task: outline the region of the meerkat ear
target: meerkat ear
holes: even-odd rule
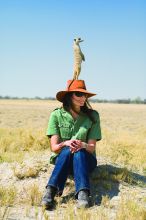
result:
[[[73,40],[76,41],[76,39]]]

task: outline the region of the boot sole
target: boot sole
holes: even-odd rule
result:
[[[49,203],[42,202],[41,205],[45,210],[51,210],[55,208],[55,202],[51,203],[53,202]]]
[[[89,203],[87,203],[83,202],[82,204],[78,202],[77,204],[77,208],[80,209],[84,209],[89,208]]]

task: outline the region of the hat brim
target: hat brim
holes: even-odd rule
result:
[[[65,91],[59,91],[56,95],[56,99],[61,102],[63,102],[63,99],[64,97],[67,93],[76,92],[76,91],[84,93],[88,95],[87,99],[88,98],[89,98],[96,95],[96,94],[90,92],[84,89],[73,89],[75,90]]]

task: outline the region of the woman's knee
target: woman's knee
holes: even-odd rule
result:
[[[67,147],[64,147],[60,153],[60,155],[64,155],[62,156],[66,157],[70,156],[71,152],[69,147],[65,146]]]
[[[86,157],[86,150],[84,149],[82,149],[74,153],[74,158],[78,159],[84,157]]]

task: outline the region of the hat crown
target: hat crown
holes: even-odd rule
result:
[[[85,89],[86,91],[86,88],[84,80],[68,80],[67,82],[67,86],[66,91],[74,91],[80,89]]]

